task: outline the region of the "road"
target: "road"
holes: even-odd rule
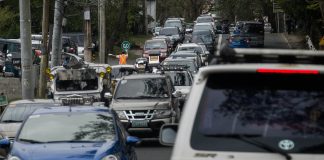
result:
[[[169,160],[172,152],[172,147],[169,147],[161,146],[157,140],[152,140],[150,141],[144,141],[139,145],[136,148],[137,155],[139,160],[152,160],[150,159],[159,160]],[[264,48],[270,48],[274,49],[277,48],[284,49],[288,49],[289,47],[288,41],[285,38],[283,34],[273,34],[267,33],[265,36],[265,44]],[[222,43],[227,43],[227,39],[229,35],[222,35]],[[109,64],[117,64],[118,62],[115,58],[111,58]],[[132,61],[128,61],[128,64],[134,64],[134,63],[133,59]]]

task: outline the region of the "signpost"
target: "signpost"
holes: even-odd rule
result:
[[[130,42],[126,41],[123,41],[121,45],[121,49],[122,47],[123,51],[128,52],[128,50],[129,50],[131,46]]]
[[[277,33],[281,32],[280,31],[280,13],[284,13],[284,11],[278,3],[277,0],[273,0],[272,3],[273,1],[273,13],[276,13],[277,25]]]

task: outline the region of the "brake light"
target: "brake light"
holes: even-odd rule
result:
[[[282,69],[266,69],[260,68],[262,69],[257,69],[257,73],[261,73],[276,74],[308,74],[306,75],[312,74],[310,75],[315,75],[319,74],[319,71],[317,70],[298,70]]]

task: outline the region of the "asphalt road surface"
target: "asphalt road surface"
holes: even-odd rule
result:
[[[169,160],[172,152],[172,147],[166,147],[159,144],[158,140],[151,140],[147,141],[143,141],[140,145],[136,146],[136,150],[137,154],[139,160],[153,160],[151,159],[158,160]],[[289,47],[288,42],[285,38],[283,34],[274,34],[266,33],[265,38],[265,44],[264,48],[270,48],[274,49],[277,48],[284,49],[288,49]],[[229,35],[222,35],[222,43],[227,43],[227,40]],[[113,65],[118,63],[117,59],[115,59],[111,58],[109,64]],[[128,64],[134,64],[133,60],[129,61],[128,60]]]

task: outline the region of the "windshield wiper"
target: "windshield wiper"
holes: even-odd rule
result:
[[[19,141],[31,143],[45,143],[40,141],[29,139],[25,139],[21,138],[20,140],[19,138]]]
[[[23,121],[17,120],[4,120],[0,122],[7,123],[15,123],[20,122],[21,123]]]
[[[286,158],[286,160],[292,160],[292,156],[287,153],[283,151],[271,146],[256,140],[250,138],[262,137],[260,136],[262,135],[256,135],[250,134],[252,135],[246,134],[248,135],[238,134],[227,134],[229,135],[223,134],[220,134],[216,135],[205,135],[208,137],[223,137],[234,138],[240,140],[258,147],[271,152],[280,154]]]
[[[100,141],[96,141],[82,140],[61,140],[57,141],[49,141],[45,143],[93,143],[98,142]],[[102,142],[104,142],[103,140]]]

